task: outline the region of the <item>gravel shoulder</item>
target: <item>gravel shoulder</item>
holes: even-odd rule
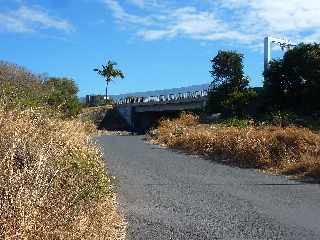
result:
[[[112,174],[119,178],[119,195],[120,206],[128,222],[128,233],[129,239],[259,239],[286,239],[290,240],[315,239],[320,239],[320,185],[289,180],[284,176],[273,176],[264,174],[252,169],[241,169],[202,159],[198,156],[190,155],[152,145],[144,141],[142,136],[101,136],[96,138],[97,143],[101,146]]]

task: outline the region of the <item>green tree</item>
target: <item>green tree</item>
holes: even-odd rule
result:
[[[207,107],[208,112],[221,112],[227,115],[231,115],[242,116],[246,114],[248,106],[251,100],[256,94],[254,90],[248,89],[249,79],[248,77],[244,76],[243,67],[243,55],[237,52],[233,51],[219,51],[216,57],[211,60],[212,65],[212,69],[210,72],[213,79],[209,89],[209,95]]]
[[[74,80],[66,78],[50,78],[44,83],[47,88],[49,93],[47,101],[48,105],[63,112],[67,116],[74,116],[80,113],[81,109],[81,104],[77,94],[79,90]]]
[[[106,66],[102,65],[102,68],[100,69],[97,68],[93,70],[96,72],[101,76],[105,78],[106,84],[106,100],[108,96],[108,86],[111,81],[115,78],[121,77],[119,78],[123,79],[124,77],[124,75],[122,71],[118,69],[117,69],[114,67],[118,64],[115,62],[113,62],[109,60]]]
[[[320,110],[320,99],[319,95],[320,89],[320,45],[315,43],[313,44],[300,44],[294,48],[288,51],[284,54],[283,59],[275,60],[272,61],[268,70],[264,74],[265,77],[264,88],[268,105],[272,106],[274,110],[287,110],[305,114]]]

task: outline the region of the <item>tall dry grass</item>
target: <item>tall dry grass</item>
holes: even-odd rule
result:
[[[313,132],[305,128],[291,127],[283,128],[271,126],[262,126],[235,127],[216,124],[210,125],[200,124],[197,116],[190,114],[183,113],[177,120],[165,120],[161,121],[159,127],[150,134],[151,137],[155,143],[163,144],[173,148],[185,150],[189,152],[203,154],[212,157],[219,157],[243,167],[252,167],[272,170],[292,174],[300,174],[320,177],[320,135]]]
[[[0,108],[0,239],[123,239],[125,228],[122,217],[117,213],[113,190],[112,178],[107,175],[104,163],[100,151],[89,141],[88,132],[92,128],[77,120],[63,120],[53,117],[46,117],[43,113],[31,110],[22,111],[6,111]]]

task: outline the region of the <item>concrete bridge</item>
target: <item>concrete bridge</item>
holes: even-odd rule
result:
[[[156,96],[144,97],[129,97],[125,99],[120,99],[116,101],[116,109],[126,121],[132,130],[133,129],[145,130],[153,127],[158,120],[163,117],[174,117],[178,116],[180,112],[185,111],[193,111],[204,110],[206,105],[207,97],[207,90],[202,90],[204,91],[199,91],[183,93]]]

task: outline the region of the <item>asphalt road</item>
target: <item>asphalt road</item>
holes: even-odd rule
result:
[[[224,165],[197,157],[192,155],[188,155],[149,144],[143,140],[143,136],[104,136],[97,139],[98,143],[102,146],[111,173],[119,178],[120,206],[128,222],[128,231],[129,239],[149,240],[158,239],[181,239],[185,240],[196,239],[286,239],[290,240],[315,239],[320,240],[320,185],[303,183],[289,180],[283,176],[270,176],[251,169],[241,169]]]

